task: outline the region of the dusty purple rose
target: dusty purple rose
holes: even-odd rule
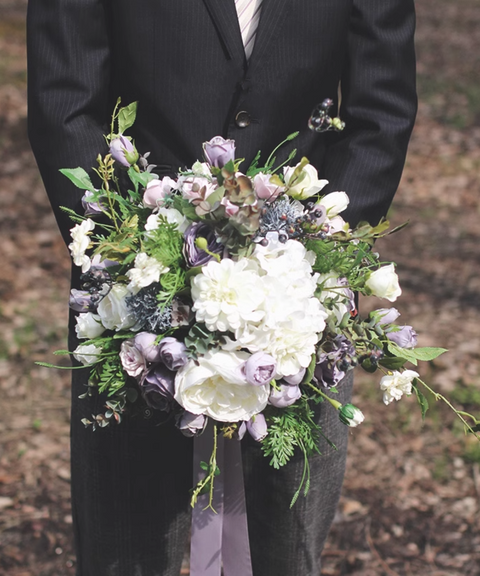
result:
[[[118,162],[124,166],[129,167],[137,161],[139,156],[134,146],[129,139],[122,135],[119,135],[119,137],[114,139],[110,142],[110,152],[113,158]]]
[[[263,352],[256,352],[250,356],[243,366],[243,371],[248,383],[255,386],[262,386],[268,384],[275,375],[276,365],[275,359],[271,356]]]
[[[314,376],[319,383],[324,387],[329,388],[337,386],[344,377],[345,376],[345,372],[339,369],[336,362],[333,359],[326,358],[318,364],[315,369]]]
[[[81,200],[85,216],[94,216],[102,214],[106,209],[105,205],[100,201],[94,202],[90,200],[92,196],[94,196],[93,192],[87,190]]]
[[[94,305],[92,301],[92,295],[90,292],[82,290],[72,289],[70,293],[69,302],[69,307],[73,310],[77,312],[86,312],[90,311],[93,312]]]
[[[197,246],[195,242],[198,238],[204,238],[207,243],[207,248],[210,252],[220,254],[224,251],[224,246],[217,241],[214,231],[209,225],[201,222],[193,222],[187,229],[184,234],[184,243],[183,250],[184,256],[187,262],[188,266],[192,267],[201,266],[205,264],[213,258],[212,256]]]
[[[219,168],[223,168],[230,160],[235,160],[235,142],[232,140],[225,140],[222,136],[217,136],[208,141],[203,144],[203,148],[206,161],[212,166]]]
[[[400,314],[396,308],[384,308],[373,311],[369,314],[371,318],[375,319],[375,323],[381,326],[384,326],[389,324],[393,324],[398,318]]]
[[[247,429],[253,439],[258,442],[262,441],[268,434],[267,425],[265,418],[263,414],[256,414],[246,423]]]
[[[349,304],[345,303],[347,307],[349,313],[353,313],[356,311],[355,296],[354,292],[348,287],[349,283],[347,278],[341,277],[337,279],[340,286],[345,286],[343,292],[346,298],[348,298],[348,303]]]
[[[187,349],[185,344],[172,337],[164,337],[159,345],[159,351],[160,361],[170,370],[177,371],[187,363],[188,359],[186,352]]]
[[[157,336],[158,335],[146,332],[141,332],[136,334],[134,338],[134,345],[140,352],[144,358],[146,362],[151,363],[156,363],[160,361],[160,346],[155,343]]]
[[[295,403],[301,396],[301,391],[298,385],[291,385],[282,383],[282,381],[277,382],[278,389],[272,386],[269,398],[269,403],[277,408],[285,408]]]
[[[285,188],[276,183],[271,183],[272,175],[269,174],[259,173],[253,178],[255,193],[256,197],[267,201],[272,202],[283,192]]]
[[[144,375],[141,382],[141,391],[146,402],[151,408],[163,411],[169,411],[173,402],[174,392],[174,385],[175,373],[171,371],[161,364],[156,364],[147,372]]]
[[[164,205],[165,198],[171,195],[172,191],[176,188],[177,184],[173,179],[166,175],[162,180],[158,179],[152,180],[147,184],[143,198],[143,203],[145,207],[148,207],[153,209]]]
[[[208,421],[205,415],[196,415],[186,411],[177,417],[176,425],[183,434],[188,437],[193,437],[201,434],[204,430]]]
[[[119,354],[122,366],[129,376],[137,378],[143,373],[146,367],[144,358],[140,351],[135,346],[133,340],[126,340],[122,342],[120,352]]]
[[[292,385],[299,385],[302,381],[304,377],[306,372],[306,368],[302,368],[299,373],[289,376],[284,376],[283,379],[287,384]]]
[[[410,326],[402,326],[399,330],[386,333],[388,339],[393,342],[397,344],[400,348],[414,348],[417,344],[417,335],[414,329]]]

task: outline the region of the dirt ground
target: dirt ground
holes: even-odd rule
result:
[[[74,574],[69,495],[69,373],[37,367],[34,361],[50,359],[53,350],[65,347],[69,267],[69,257],[55,226],[26,137],[25,0],[0,0],[0,448],[0,576],[65,576]],[[480,5],[477,0],[417,0],[420,109],[403,180],[390,215],[394,225],[409,219],[409,228],[377,244],[385,258],[397,261],[403,296],[398,303],[404,321],[417,327],[421,345],[440,345],[451,351],[421,373],[438,389],[449,394],[458,406],[480,413],[480,225],[480,81]],[[465,435],[449,410],[435,403],[424,426],[413,399],[386,407],[382,404],[376,376],[358,375],[355,401],[368,416],[365,424],[351,432],[349,461],[341,503],[327,546],[322,574],[333,576],[478,576],[480,572],[480,447]],[[364,311],[376,303],[364,302]]]

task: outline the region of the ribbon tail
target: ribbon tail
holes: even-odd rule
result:
[[[222,538],[224,515],[224,440],[223,435],[219,433],[217,441],[217,464],[221,472],[215,479],[215,487],[213,495],[213,503],[214,512],[211,508],[207,508],[209,500],[209,494],[200,495],[192,513],[192,528],[190,566],[190,576],[221,576],[222,554]],[[213,425],[210,420],[205,431],[199,436],[194,439],[194,455],[193,460],[194,486],[206,475],[200,466],[201,461],[209,462],[213,447]]]
[[[221,471],[224,475],[224,512],[222,546],[222,552],[224,571],[225,576],[253,576],[249,540],[242,460],[241,442],[236,440],[225,440],[224,467]]]

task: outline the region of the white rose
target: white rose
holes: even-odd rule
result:
[[[394,371],[393,373],[383,376],[380,382],[380,388],[384,391],[383,400],[386,405],[390,404],[394,400],[400,400],[403,394],[410,395],[412,391],[412,381],[420,375],[416,372],[411,370],[406,370],[402,372]]]
[[[203,414],[221,422],[234,422],[246,420],[259,413],[266,407],[269,395],[270,388],[268,384],[261,386],[252,386],[248,384],[241,368],[250,355],[244,352],[232,353],[223,351],[213,350],[195,361],[191,360],[182,368],[178,371],[175,380],[175,400],[188,411],[194,414]]]
[[[346,209],[349,203],[349,199],[348,195],[344,192],[332,192],[323,197],[319,203],[319,204],[325,208],[327,213],[327,217],[332,218],[340,213]]]
[[[99,356],[102,352],[102,349],[98,347],[93,344],[84,344],[78,346],[73,353],[74,358],[79,362],[84,365],[88,365],[96,363],[100,360]]]
[[[319,180],[317,170],[310,164],[305,165],[300,173],[297,177],[294,177],[295,170],[301,163],[295,167],[288,167],[284,168],[284,173],[285,183],[287,187],[287,194],[293,198],[299,200],[304,200],[317,193],[324,188],[328,181],[326,180]]]
[[[127,271],[126,275],[129,279],[128,289],[134,293],[138,292],[142,288],[159,281],[161,274],[168,272],[169,268],[164,265],[153,257],[150,257],[144,252],[137,254],[135,261],[135,266]]]
[[[92,339],[97,337],[101,335],[105,330],[105,326],[103,326],[101,320],[100,316],[88,312],[79,314],[76,318],[76,328],[75,328],[78,339]]]
[[[91,266],[91,260],[85,253],[90,244],[90,238],[89,234],[95,229],[95,222],[89,218],[79,224],[75,225],[70,232],[73,242],[67,247],[71,250],[71,255],[75,265],[81,267],[83,273],[87,272]]]
[[[190,223],[185,216],[182,215],[177,209],[173,208],[167,208],[161,207],[156,214],[150,215],[147,220],[145,226],[146,232],[158,229],[161,221],[160,216],[164,218],[171,224],[176,224],[179,232],[183,234],[188,227]]]
[[[110,330],[126,330],[131,328],[136,324],[136,319],[129,309],[126,304],[125,298],[132,295],[126,285],[122,284],[114,284],[108,294],[103,298],[98,306],[97,312],[101,319],[103,325]]]
[[[397,274],[395,273],[393,264],[389,264],[371,273],[366,283],[366,287],[370,289],[373,295],[394,302],[402,293],[399,283]]]

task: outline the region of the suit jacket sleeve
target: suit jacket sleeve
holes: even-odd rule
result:
[[[413,127],[417,104],[415,85],[415,58],[413,38],[415,25],[414,0],[354,0],[347,47],[347,63],[342,78],[341,90],[342,94],[341,117],[347,123],[344,132],[334,136],[328,150],[323,168],[323,174],[330,182],[328,191],[343,190],[349,194],[351,202],[344,218],[352,224],[364,220],[375,223],[386,214],[398,185],[404,164],[408,142]]]
[[[58,208],[64,205],[79,212],[83,192],[72,185],[58,170],[62,168],[87,167],[94,166],[97,154],[104,146],[105,119],[109,118],[108,90],[109,82],[109,45],[103,0],[31,0],[28,5],[27,26],[28,69],[29,137],[46,189],[64,239],[69,242],[68,232],[72,225],[71,219]]]

